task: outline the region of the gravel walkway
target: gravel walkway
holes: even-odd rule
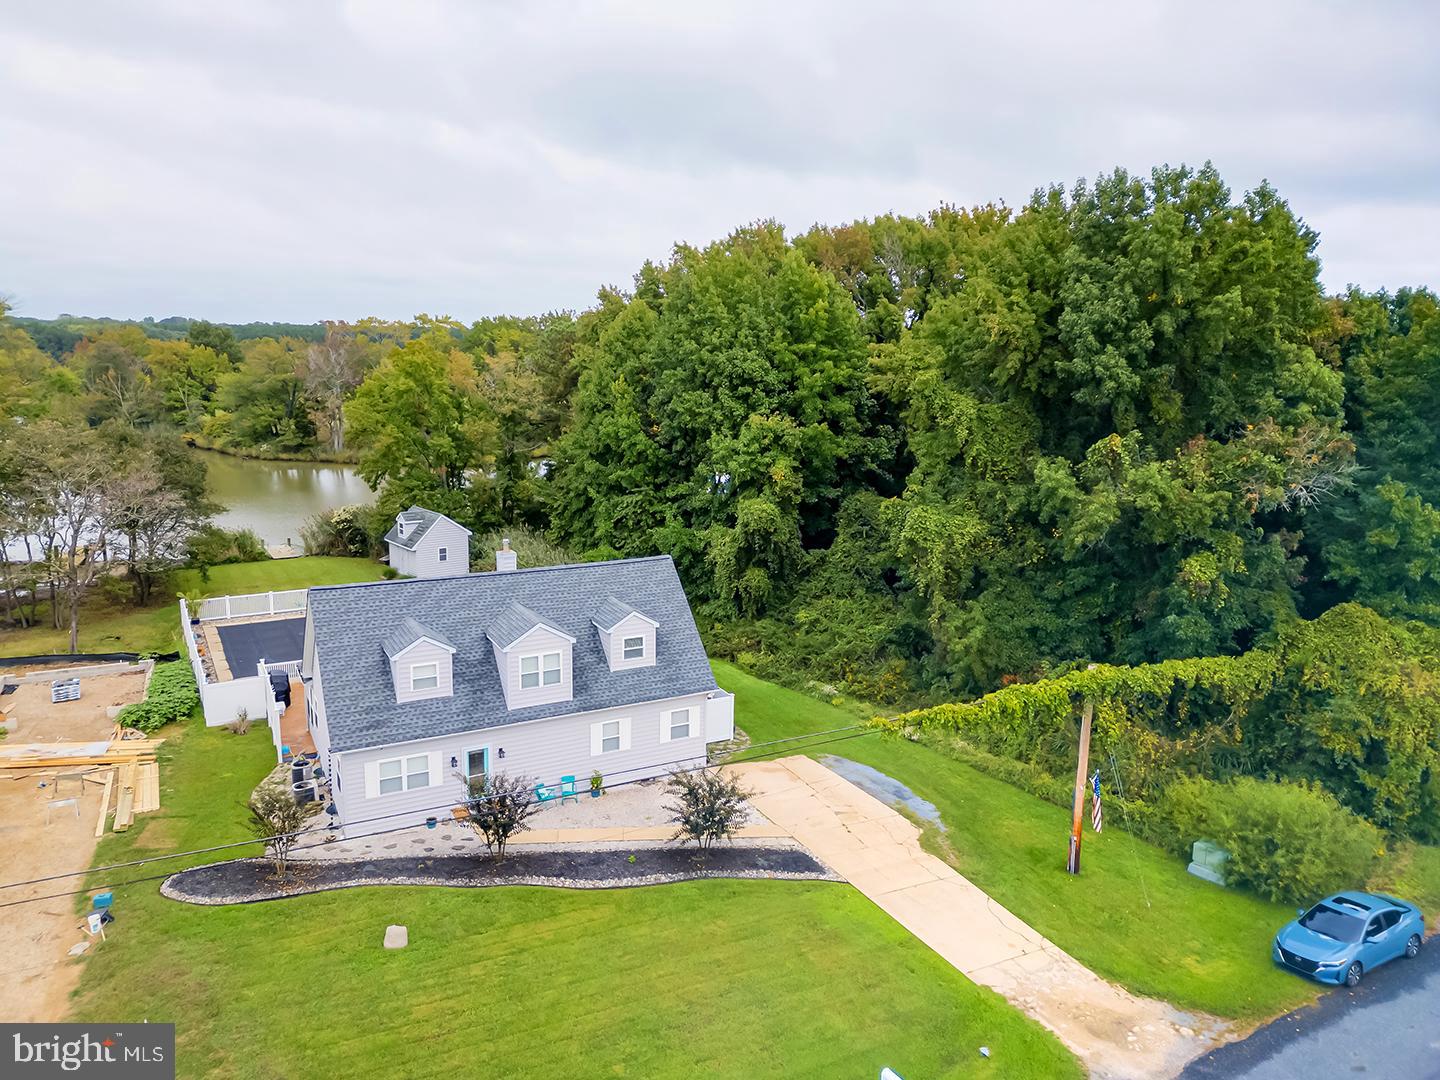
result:
[[[742,846],[715,848],[702,860],[694,849],[667,847],[597,850],[533,850],[509,853],[503,862],[452,855],[362,860],[332,860],[292,863],[291,879],[281,885],[273,879],[271,863],[261,859],[234,859],[172,874],[161,885],[162,894],[174,900],[203,905],[221,905],[262,901],[359,886],[384,885],[434,885],[456,887],[486,887],[508,885],[536,885],[569,888],[621,888],[707,878],[748,878],[843,881],[800,846]]]

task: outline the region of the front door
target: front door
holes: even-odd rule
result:
[[[489,773],[489,747],[484,747],[466,751],[465,758],[465,777],[471,785],[482,779]]]

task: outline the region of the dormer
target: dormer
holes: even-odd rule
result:
[[[606,596],[591,619],[599,634],[601,646],[612,672],[654,666],[656,662],[657,622],[631,606],[611,596]]]
[[[440,697],[450,697],[453,693],[453,657],[456,649],[443,635],[422,625],[408,615],[383,641],[382,646],[389,662],[396,703],[402,703]]]
[[[511,603],[486,631],[493,648],[499,676],[508,708],[513,709],[572,700],[573,696],[573,653],[575,638],[523,605]]]

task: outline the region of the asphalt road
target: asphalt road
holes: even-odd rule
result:
[[[1299,1078],[1366,1076],[1388,1080],[1440,1080],[1440,935],[1432,936],[1414,961],[1398,959],[1373,972],[1354,990],[1339,988],[1327,992],[1316,1005],[1292,1012],[1257,1030],[1246,1039],[1226,1045],[1196,1060],[1181,1074],[1182,1080],[1293,1080]]]

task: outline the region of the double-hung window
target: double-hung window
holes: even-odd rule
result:
[[[623,659],[628,660],[636,660],[643,659],[645,655],[645,640],[643,636],[636,636],[623,638]]]
[[[530,689],[546,686],[558,685],[561,681],[561,653],[557,651],[520,657],[520,684],[523,689]]]
[[[621,746],[621,725],[619,720],[604,722],[601,726],[601,737],[600,744],[602,753],[614,752],[619,750]]]
[[[429,763],[428,755],[422,754],[407,757],[379,761],[378,766],[378,792],[381,796],[430,786]]]
[[[438,663],[431,662],[411,665],[411,690],[416,691],[430,690],[438,688]]]
[[[438,562],[443,563],[448,562],[448,549],[442,546],[438,550]]]
[[[592,756],[628,751],[631,747],[630,728],[631,718],[617,718],[617,719],[598,721],[591,725],[591,752]]]
[[[674,740],[688,738],[691,734],[691,711],[688,707],[671,711],[669,715],[669,739]]]

